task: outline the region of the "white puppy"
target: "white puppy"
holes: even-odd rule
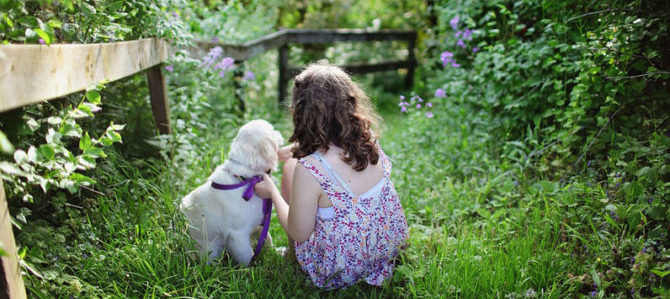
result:
[[[200,249],[201,257],[207,256],[209,264],[219,256],[224,248],[238,264],[248,265],[253,257],[253,251],[250,240],[250,235],[256,230],[263,220],[263,200],[254,194],[250,200],[246,201],[241,197],[247,186],[231,190],[220,190],[212,187],[212,182],[228,185],[239,183],[249,178],[275,170],[278,162],[277,152],[283,141],[281,134],[273,128],[271,124],[263,120],[253,120],[243,126],[239,131],[231,145],[227,160],[212,173],[207,182],[197,188],[181,200],[180,209],[186,216],[189,222],[189,229],[191,237],[196,241]]]

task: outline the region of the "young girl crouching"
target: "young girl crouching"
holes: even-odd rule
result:
[[[295,130],[289,140],[293,145],[280,149],[279,158],[285,161],[281,194],[266,174],[263,181],[256,185],[256,193],[263,198],[271,198],[276,207],[278,220],[289,236],[289,244],[294,246],[295,256],[300,266],[316,286],[330,289],[350,286],[362,279],[371,285],[381,285],[385,279],[391,277],[394,266],[394,259],[408,238],[407,224],[399,198],[390,177],[392,163],[382,150],[370,127],[378,118],[366,95],[341,68],[325,64],[313,64],[297,76],[293,87],[291,108]]]

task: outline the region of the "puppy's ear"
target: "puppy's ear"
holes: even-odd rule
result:
[[[272,131],[272,134],[266,135],[265,139],[262,143],[258,145],[259,157],[262,157],[261,160],[264,160],[265,164],[263,165],[264,169],[271,169],[275,172],[278,162],[278,157],[277,152],[279,149],[279,147],[283,141],[280,134],[274,134],[278,131]],[[279,136],[280,140],[277,139]]]
[[[284,139],[280,132],[275,130],[273,133],[274,133],[274,140],[277,145],[278,149],[279,148],[284,144]]]

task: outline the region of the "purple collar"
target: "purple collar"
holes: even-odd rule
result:
[[[242,196],[246,201],[250,200],[254,193],[254,187],[257,183],[262,181],[264,179],[260,176],[255,176],[236,184],[219,184],[212,181],[211,186],[216,189],[221,190],[231,190],[239,188],[247,185],[247,186]]]
[[[220,190],[234,190],[246,186],[242,196],[245,201],[249,201],[254,194],[254,186],[264,179],[260,176],[255,176],[236,184],[219,184],[212,181],[211,184],[212,188]],[[270,223],[272,207],[272,203],[271,199],[267,198],[263,200],[263,227],[253,254],[252,260],[254,260],[261,250],[263,246],[268,233]]]

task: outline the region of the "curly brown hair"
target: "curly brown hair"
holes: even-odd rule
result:
[[[292,101],[291,106],[294,128],[294,133],[288,140],[297,144],[292,150],[292,156],[299,159],[313,153],[321,148],[328,150],[331,144],[344,149],[340,158],[358,171],[363,171],[369,164],[376,165],[379,159],[379,155],[376,141],[377,137],[373,135],[371,127],[377,124],[379,118],[372,107],[369,99],[363,90],[341,68],[325,63],[318,63],[310,65],[296,77],[292,93]]]

